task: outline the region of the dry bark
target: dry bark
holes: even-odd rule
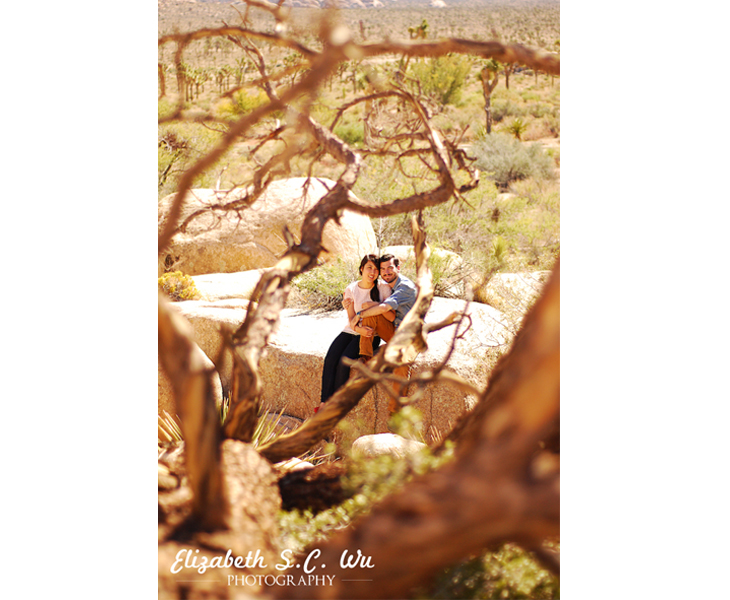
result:
[[[220,452],[221,435],[218,412],[210,385],[209,373],[199,354],[194,351],[191,327],[185,319],[170,309],[168,301],[160,293],[158,305],[158,344],[160,361],[171,383],[186,445],[185,453],[188,476],[193,495],[193,507],[192,514],[201,529],[206,530],[224,527],[227,513],[227,507],[222,475]]]
[[[282,499],[282,508],[288,511],[297,509],[302,511],[309,510],[314,514],[340,504],[345,500],[346,496],[341,483],[341,477],[345,475],[346,470],[342,462],[326,462],[313,468],[303,469],[287,473],[279,479],[278,484]]]

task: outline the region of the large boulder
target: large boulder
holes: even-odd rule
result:
[[[188,192],[184,203],[181,221],[200,209],[208,209],[187,224],[185,231],[175,234],[168,250],[160,259],[158,270],[162,271],[165,265],[190,275],[237,272],[273,266],[287,247],[282,231],[286,226],[297,239],[301,239],[301,225],[307,212],[336,182],[321,178],[311,178],[308,188],[304,190],[305,177],[273,181],[253,205],[238,212],[217,210],[213,206],[229,203],[245,198],[247,190],[218,191],[209,189],[195,189]],[[324,228],[322,239],[323,246],[329,251],[321,256],[325,261],[337,257],[357,262],[364,254],[376,251],[377,243],[370,219],[366,216],[345,210],[341,215],[339,224],[330,221]],[[172,194],[160,200],[158,207],[159,225],[164,222],[174,198]]]
[[[198,275],[192,277],[199,294],[201,300],[208,301],[213,301],[233,299],[250,299],[263,273],[269,270],[264,268],[232,273],[219,273]]]
[[[408,455],[417,453],[427,447],[426,444],[391,433],[382,433],[378,434],[362,436],[356,439],[352,446],[352,456],[373,457],[384,455],[388,455],[398,458],[403,458]]]
[[[206,301],[188,301],[172,303],[172,308],[180,312],[192,325],[194,332],[194,340],[207,356],[216,363],[222,386],[225,395],[229,392],[233,365],[232,358],[229,353],[222,352],[223,340],[221,333],[222,328],[234,331],[243,323],[249,304],[247,300],[239,299],[229,299],[210,302]]]
[[[260,372],[263,390],[261,399],[270,411],[283,413],[302,419],[311,417],[320,400],[322,365],[329,346],[346,324],[346,312],[342,311],[314,315],[300,309],[285,309],[282,313],[278,331],[272,335],[260,361]],[[472,324],[464,334],[465,323],[459,328],[463,335],[456,343],[456,348],[449,360],[448,368],[481,389],[485,386],[490,369],[511,340],[508,324],[500,312],[485,304],[471,303],[468,309]],[[198,301],[176,302],[174,307],[190,321],[195,333],[195,341],[218,365],[224,393],[229,389],[232,371],[231,357],[219,360],[221,341],[219,331],[221,326],[235,328],[246,318],[243,302],[224,301],[208,303]],[[461,414],[475,406],[476,398],[448,383],[430,383],[413,404],[423,415],[423,432],[426,442],[447,433]],[[358,435],[388,432],[388,393],[378,384],[367,393],[346,419]],[[428,334],[428,350],[418,356],[412,368],[412,375],[426,372],[438,367],[448,355],[456,328],[452,326]],[[425,322],[438,323],[452,312],[464,309],[465,301],[434,298]],[[410,385],[408,396],[415,394],[415,386]]]
[[[279,331],[271,338],[260,364],[263,387],[262,399],[275,410],[282,409],[288,414],[304,418],[311,416],[320,399],[322,364],[329,346],[345,325],[346,315],[344,311],[316,315],[293,309],[287,309],[283,311]],[[470,304],[468,313],[472,316],[472,326],[456,344],[456,349],[449,361],[449,369],[481,389],[485,386],[489,371],[510,340],[506,324],[499,311],[486,305]],[[422,394],[413,404],[423,414],[423,434],[427,442],[449,431],[460,415],[474,407],[477,398],[447,383],[431,383],[425,387]],[[358,435],[388,432],[388,393],[379,384],[368,392],[345,420],[353,425]],[[417,358],[412,368],[411,376],[431,370],[440,365],[447,355],[453,339],[455,327],[451,326],[428,335],[428,349]],[[464,301],[435,298],[425,322],[439,322],[454,311],[464,309]],[[412,396],[416,390],[412,384],[407,395]]]

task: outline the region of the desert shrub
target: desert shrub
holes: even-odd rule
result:
[[[527,112],[532,116],[536,118],[541,118],[548,115],[552,115],[554,112],[554,108],[547,104],[538,102],[536,103],[531,103],[527,105]]]
[[[560,121],[559,110],[554,112],[555,114],[547,116],[544,120],[547,126],[550,131],[555,137],[559,137],[560,133]]]
[[[529,122],[525,131],[522,136],[522,140],[527,141],[532,141],[554,136],[552,131],[545,120],[546,119],[537,119]],[[546,150],[548,154],[550,153]]]
[[[416,62],[411,65],[409,70],[414,77],[420,81],[423,93],[432,98],[442,106],[449,104],[456,104],[460,101],[462,89],[471,66],[470,60],[466,57],[453,54]]]
[[[174,113],[177,107],[177,104],[165,98],[158,99],[158,117],[163,118],[168,116]]]
[[[492,95],[492,100],[509,101],[515,104],[518,104],[522,102],[522,98],[520,94],[513,89],[508,89],[502,85],[498,85],[495,89]]]
[[[206,154],[218,143],[221,133],[200,123],[176,123],[165,124],[158,128],[158,172],[160,176],[158,194],[159,198],[173,192],[177,187],[179,176],[198,156]],[[218,176],[220,162],[227,160],[228,152],[221,160],[203,173],[199,175],[193,183],[193,187],[212,187]],[[185,142],[185,150],[179,154],[170,153],[169,148],[163,147],[162,140],[172,135]],[[175,160],[174,165],[166,174],[165,172],[173,156]]]
[[[359,121],[347,121],[339,123],[334,130],[335,135],[348,144],[353,145],[361,144],[364,139],[364,126],[363,122],[358,120]]]
[[[473,149],[476,159],[476,164],[485,176],[491,179],[502,189],[506,189],[511,182],[531,177],[536,178],[550,178],[554,176],[554,161],[544,152],[539,144],[524,144],[513,138],[503,134],[496,133],[484,137],[474,144]]]
[[[229,98],[224,98],[217,102],[214,108],[214,113],[216,117],[223,119],[232,119],[249,113],[268,102],[268,98],[263,90],[241,89],[236,92]]]
[[[549,148],[545,150],[547,151],[546,152],[549,156],[553,158],[557,167],[560,167],[560,152],[559,148]]]
[[[495,552],[489,552],[469,558],[443,571],[429,591],[421,594],[421,597],[440,598],[479,599],[555,599],[560,597],[559,578],[544,570],[530,553],[513,544],[506,544]]]
[[[526,115],[526,108],[510,100],[493,100],[491,106],[492,118],[494,122],[500,122],[507,117],[521,117]]]
[[[520,95],[521,97],[525,102],[538,101],[540,100],[540,95],[537,93],[533,91],[527,90],[528,91],[523,91]]]
[[[163,274],[158,280],[158,288],[174,301],[191,300],[198,298],[199,294],[194,281],[190,276],[184,274],[180,271],[176,271]]]
[[[190,148],[190,144],[187,139],[177,134],[176,130],[170,129],[163,129],[160,133],[158,139],[158,188],[162,188],[173,170],[174,166],[185,158]]]
[[[464,285],[469,269],[462,263],[455,262],[453,257],[436,253],[432,253],[429,259],[428,264],[432,274],[432,281],[435,296],[449,298],[464,298]]]

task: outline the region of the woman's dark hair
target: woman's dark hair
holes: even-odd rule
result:
[[[379,270],[380,260],[375,254],[369,254],[364,256],[360,263],[359,270],[361,276],[363,269],[367,262],[372,262]],[[380,303],[379,292],[377,282],[377,278],[375,284],[370,291],[370,296],[371,300]]]

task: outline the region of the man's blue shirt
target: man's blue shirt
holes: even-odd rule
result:
[[[417,288],[413,281],[400,274],[392,289],[392,293],[383,303],[395,309],[396,317],[394,321],[394,326],[398,327],[407,313],[414,305],[417,294]]]

